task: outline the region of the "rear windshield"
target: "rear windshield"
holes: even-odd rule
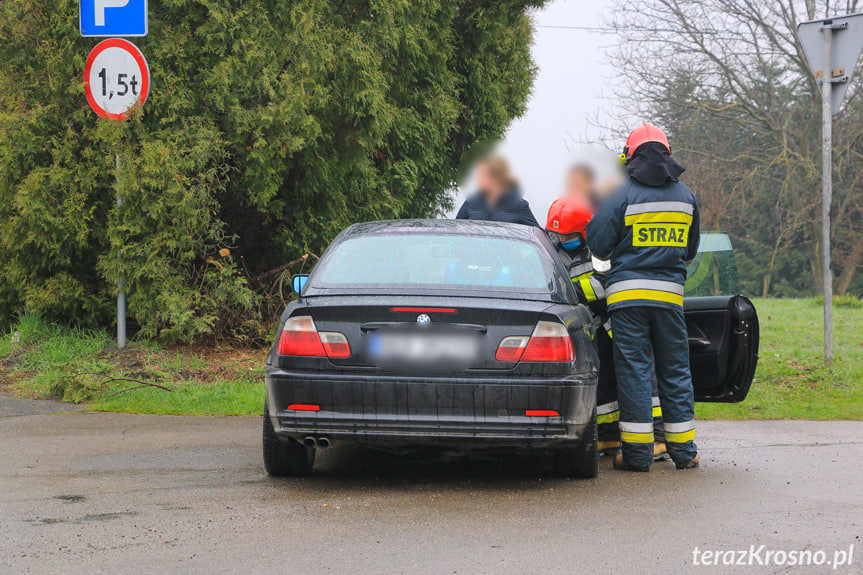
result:
[[[346,287],[393,287],[404,286],[433,288],[484,289],[499,288],[548,293],[552,291],[551,262],[538,245],[512,239],[484,236],[413,234],[406,235],[379,235],[350,238],[330,249],[322,262],[318,265],[312,278],[314,288]]]

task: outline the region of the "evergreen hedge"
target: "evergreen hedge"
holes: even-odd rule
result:
[[[111,325],[118,279],[126,278],[130,317],[141,336],[182,342],[202,337],[259,338],[283,302],[267,272],[308,251],[317,253],[346,225],[361,220],[434,216],[447,208],[461,158],[478,142],[501,136],[511,120],[523,112],[535,70],[529,54],[532,32],[529,10],[544,0],[378,0],[362,1],[288,0],[149,0],[150,35],[134,40],[148,59],[153,81],[147,106],[125,123],[100,120],[86,105],[82,78],[85,59],[98,40],[79,37],[77,0],[6,0],[0,3],[0,317],[4,322],[24,311],[88,326]],[[115,186],[114,154],[121,155],[121,178]],[[117,187],[125,202],[121,208],[114,203]]]

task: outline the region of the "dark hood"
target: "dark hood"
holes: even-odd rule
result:
[[[660,187],[672,181],[676,181],[685,169],[672,158],[665,146],[657,142],[649,142],[638,147],[631,159],[626,165],[626,169],[630,177],[647,186]]]

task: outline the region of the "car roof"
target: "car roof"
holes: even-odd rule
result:
[[[500,222],[444,219],[397,219],[358,223],[352,225],[343,231],[342,240],[352,237],[367,235],[412,234],[410,233],[426,234],[431,233],[449,235],[472,235],[500,237],[532,242],[536,242],[539,228],[518,224]]]

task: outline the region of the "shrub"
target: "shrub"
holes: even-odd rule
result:
[[[96,41],[78,36],[77,0],[0,2],[0,319],[24,311],[89,326],[106,326],[112,321],[117,282],[123,278],[129,295],[129,315],[143,336],[181,342],[204,336],[255,338],[266,332],[273,299],[257,278],[307,251],[319,252],[337,232],[355,220],[434,216],[447,207],[462,156],[477,142],[501,136],[511,119],[523,112],[534,71],[529,52],[532,28],[526,11],[544,0],[395,0],[342,3],[320,0],[165,0],[150,3],[150,35],[136,40],[149,62],[153,80],[148,104],[125,123],[98,120],[84,101],[82,73],[86,55]],[[120,183],[115,183],[115,153],[121,158]],[[115,205],[118,190],[124,205]]]

